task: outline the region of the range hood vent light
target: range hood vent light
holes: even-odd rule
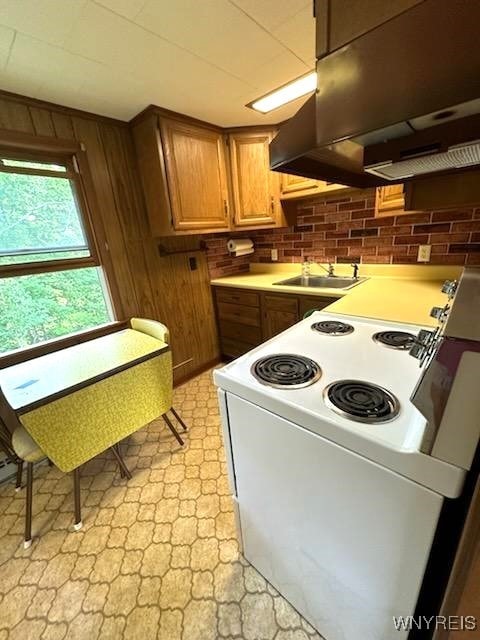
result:
[[[455,169],[461,169],[480,164],[480,141],[477,140],[472,142],[450,147],[446,152],[423,155],[414,157],[396,162],[387,162],[369,166],[365,166],[365,170],[372,174],[388,180],[398,180],[410,178],[414,176],[435,172],[445,171]]]

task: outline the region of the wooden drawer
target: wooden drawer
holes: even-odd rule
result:
[[[228,338],[254,345],[256,345],[260,343],[262,339],[261,331],[260,327],[255,327],[235,322],[220,320],[219,323],[219,332],[221,338]]]
[[[221,302],[237,304],[255,307],[259,307],[260,299],[258,293],[239,289],[227,289],[218,287],[216,290],[216,296],[217,302]]]
[[[266,294],[264,296],[264,302],[265,308],[269,310],[280,311],[288,313],[292,313],[296,314],[298,311],[298,302],[296,296],[282,296]]]
[[[257,345],[254,345],[243,342],[237,340],[233,340],[229,338],[221,338],[220,340],[221,354],[232,358],[236,358],[254,348]]]
[[[319,296],[312,297],[300,296],[299,299],[299,316],[301,320],[306,312],[313,309],[320,310],[328,306],[337,300],[338,298]]]
[[[218,302],[217,306],[219,319],[257,327],[260,326],[260,309],[255,307],[248,306],[226,302]]]

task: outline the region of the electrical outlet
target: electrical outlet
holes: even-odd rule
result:
[[[417,261],[420,262],[428,262],[430,261],[431,249],[431,245],[419,245],[418,250]]]
[[[276,249],[271,249],[271,260],[274,261],[278,261],[278,250]]]

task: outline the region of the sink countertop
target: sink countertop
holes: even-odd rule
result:
[[[275,285],[275,283],[281,281],[301,275],[298,269],[296,271],[273,273],[257,273],[253,272],[242,274],[235,276],[228,276],[212,280],[211,284],[215,286],[223,286],[235,288],[239,288],[260,290],[269,292],[286,293],[314,296],[325,296],[335,298],[340,298],[346,295],[351,290],[345,290],[322,287],[307,287],[288,285]],[[311,275],[317,275],[316,273]]]
[[[454,279],[459,277],[462,267],[407,266],[403,268],[399,265],[360,265],[360,276],[369,278],[350,289],[343,290],[326,288],[274,285],[275,282],[300,275],[299,265],[277,265],[264,271],[261,265],[251,265],[255,267],[249,273],[215,279],[211,281],[211,285],[285,293],[289,293],[312,296],[326,296],[336,299],[325,309],[329,312],[350,315],[356,315],[376,319],[431,326],[436,326],[437,321],[429,316],[432,306],[443,306],[446,302],[446,297],[440,290],[445,279]],[[339,268],[337,275],[350,275],[350,271]],[[320,271],[314,270],[311,275],[321,275]]]

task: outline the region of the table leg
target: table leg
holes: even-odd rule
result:
[[[75,519],[74,523],[73,528],[77,531],[81,529],[83,525],[81,517],[81,505],[80,482],[80,468],[78,467],[73,470],[74,482],[74,499]]]
[[[173,407],[171,407],[171,410],[173,414],[177,420],[181,425],[182,426],[184,431],[187,431],[187,426]]]
[[[182,439],[175,428],[168,416],[165,414],[163,414],[163,418],[169,428],[181,446],[183,446],[184,443]]]
[[[119,465],[122,477],[126,475],[127,479],[131,479],[133,477],[132,476],[121,455],[118,449],[118,445],[111,446],[111,450],[117,461]]]

